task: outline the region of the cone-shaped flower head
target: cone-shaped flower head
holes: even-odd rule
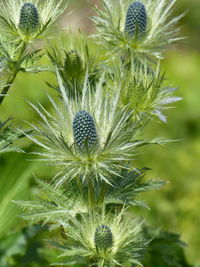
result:
[[[107,250],[107,249],[112,247],[113,243],[113,238],[112,233],[109,227],[105,225],[101,225],[97,227],[95,233],[94,241],[97,250]]]
[[[88,112],[83,110],[84,111],[79,111],[75,116],[73,122],[73,128],[74,140],[77,145],[81,148],[85,147],[84,146],[88,147],[92,147],[97,141],[97,135],[94,121],[92,117]]]
[[[37,8],[33,5],[35,4],[29,3],[25,3],[21,8],[20,14],[19,27],[20,30],[28,34],[32,33],[32,32],[36,31],[39,23],[39,18]]]
[[[137,33],[140,35],[145,33],[146,32],[147,24],[147,18],[146,9],[143,3],[139,2],[134,2],[129,5],[128,10],[126,16],[125,28],[125,32],[127,32],[129,36],[133,36]]]
[[[64,69],[66,73],[67,73],[69,77],[78,78],[79,74],[81,73],[83,69],[81,57],[80,56],[76,51],[72,50],[67,53],[66,54],[64,65]]]

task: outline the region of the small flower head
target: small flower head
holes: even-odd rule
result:
[[[19,25],[19,29],[27,34],[29,34],[37,30],[38,24],[39,26],[39,18],[37,8],[33,5],[35,4],[30,3],[26,3],[21,7],[20,16]]]
[[[146,9],[143,3],[139,2],[134,2],[130,4],[127,11],[125,25],[125,31],[130,37],[134,36],[137,31],[139,35],[143,34],[146,32],[147,24],[147,18]]]
[[[50,28],[57,18],[63,13],[67,6],[67,1],[63,0],[59,1],[55,0],[31,0],[28,3],[27,0],[17,0],[19,1],[12,0],[8,0],[1,4],[3,5],[0,11],[0,30],[9,36],[16,40],[17,37],[20,40],[31,41],[46,36],[51,35]]]
[[[94,242],[97,250],[102,250],[106,251],[107,249],[112,247],[113,243],[113,238],[111,229],[106,225],[101,225],[96,228],[94,239]]]
[[[72,221],[71,225],[66,225],[65,230],[68,236],[71,245],[75,241],[75,246],[71,246],[70,250],[63,247],[63,254],[60,256],[70,256],[75,255],[73,259],[76,263],[77,257],[75,256],[78,255],[85,260],[90,259],[94,259],[99,265],[97,266],[113,266],[113,264],[121,266],[125,266],[126,263],[131,262],[140,265],[140,261],[141,255],[146,246],[148,241],[144,239],[142,232],[142,221],[137,218],[129,218],[123,208],[122,211],[117,215],[108,213],[106,216],[103,211],[103,213],[82,214],[79,220],[75,218]]]
[[[133,121],[143,122],[147,119],[158,118],[164,122],[166,122],[166,117],[163,113],[165,110],[170,108],[170,104],[175,102],[181,100],[181,98],[173,95],[176,90],[176,88],[169,87],[165,80],[164,73],[161,73],[160,64],[158,62],[156,70],[150,69],[146,61],[142,64],[132,62],[126,70],[122,64],[119,68],[120,62],[116,68],[115,81],[117,85],[121,87],[121,96],[120,100],[122,105],[127,105],[132,112],[132,117]]]
[[[79,111],[75,116],[73,122],[73,131],[75,144],[79,147],[82,148],[86,146],[91,147],[97,142],[97,136],[96,129],[94,121],[92,117],[88,112],[83,110],[84,111]]]
[[[68,77],[73,78],[79,78],[79,77],[83,72],[82,60],[80,56],[76,51],[72,50],[67,53],[65,53],[64,72],[65,71]]]

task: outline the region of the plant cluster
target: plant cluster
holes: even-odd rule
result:
[[[175,1],[159,0],[143,0],[133,2],[129,0],[102,0],[102,8],[96,8],[97,14],[93,19],[97,32],[88,39],[81,35],[70,34],[62,40],[52,43],[47,52],[51,65],[48,69],[57,77],[57,84],[47,83],[58,92],[58,97],[55,99],[48,95],[51,108],[50,112],[40,104],[30,104],[40,117],[40,121],[30,124],[32,130],[23,134],[40,147],[39,151],[33,152],[42,160],[55,167],[55,174],[51,181],[36,180],[40,189],[36,200],[15,202],[25,210],[22,216],[30,222],[45,225],[51,231],[60,231],[61,237],[52,244],[62,251],[63,261],[53,265],[79,266],[142,266],[145,252],[151,244],[151,237],[146,234],[143,219],[135,215],[132,211],[135,207],[148,208],[146,203],[137,199],[139,193],[161,188],[165,182],[158,180],[149,180],[145,178],[148,168],[137,168],[134,161],[141,146],[152,144],[164,144],[169,141],[157,137],[153,139],[144,139],[143,135],[146,125],[154,118],[166,122],[164,111],[172,103],[181,99],[173,96],[175,89],[168,86],[160,67],[161,51],[168,45],[179,39],[177,35],[178,29],[174,27],[181,17],[169,18]],[[1,70],[8,73],[9,77],[0,97],[0,103],[2,103],[19,71],[35,71],[40,72],[42,68],[33,66],[43,55],[42,50],[35,50],[34,45],[35,40],[52,35],[51,27],[57,17],[66,9],[65,1],[52,0],[48,1],[33,0],[30,2],[9,0],[4,3],[0,16],[0,28],[4,35],[0,40],[0,59]],[[7,149],[15,138],[21,137],[21,133],[13,135],[11,130],[7,129],[2,135]],[[0,123],[0,130],[5,125]],[[1,148],[6,150],[4,143]]]

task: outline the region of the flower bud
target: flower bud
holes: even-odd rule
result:
[[[64,68],[67,74],[71,77],[75,77],[79,75],[82,71],[82,62],[81,58],[77,52],[73,50],[69,51],[71,52],[66,53],[65,63],[64,64]]]
[[[104,225],[101,225],[97,227],[95,233],[94,242],[97,249],[98,250],[105,250],[112,247],[113,243],[113,238],[111,230],[108,226]]]
[[[144,34],[146,32],[147,24],[147,17],[146,10],[144,4],[138,1],[139,2],[134,2],[129,5],[128,10],[126,16],[125,28],[125,32],[128,33],[129,37],[133,37],[137,31],[138,35]]]
[[[29,34],[37,30],[37,29],[39,22],[39,18],[37,8],[31,3],[25,3],[21,8],[20,14],[19,27],[20,30],[27,34]]]
[[[74,140],[77,145],[81,148],[83,148],[86,144],[86,146],[91,147],[97,142],[97,136],[96,129],[94,121],[92,117],[88,112],[83,110],[84,111],[79,111],[75,116],[73,122],[73,128]]]

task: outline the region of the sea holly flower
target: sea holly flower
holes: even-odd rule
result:
[[[110,248],[112,247],[113,243],[113,235],[111,229],[106,225],[101,225],[96,228],[96,229],[94,237],[94,242],[97,250],[101,250],[105,251]]]
[[[68,239],[62,246],[62,252],[61,257],[70,257],[74,263],[83,263],[90,267],[95,262],[99,266],[125,266],[125,264],[129,262],[141,265],[140,260],[142,254],[148,243],[143,236],[142,231],[142,220],[138,218],[129,218],[123,208],[118,214],[112,214],[107,212],[105,216],[105,212],[100,213],[92,212],[88,214],[84,214],[80,215],[79,219],[73,218],[70,224],[65,225],[64,228]],[[71,243],[68,247],[67,241]]]
[[[32,33],[37,30],[37,29],[39,22],[38,12],[36,7],[31,3],[25,3],[21,8],[20,12],[19,29],[23,32],[27,33],[28,34]]]
[[[4,32],[11,37],[16,39],[17,38],[21,39],[25,41],[31,41],[39,38],[43,38],[44,36],[48,36],[52,34],[50,30],[51,26],[55,21],[64,11],[67,7],[69,1],[60,0],[62,1],[50,0],[51,1],[43,0],[33,0],[29,1],[21,0],[16,1],[14,0],[8,0],[2,3],[2,7],[0,13],[0,28],[1,32]]]
[[[125,25],[125,32],[127,32],[130,37],[135,35],[136,33],[140,35],[145,33],[146,32],[147,24],[147,16],[145,6],[143,3],[139,2],[134,2],[130,4],[128,9],[127,11]]]
[[[113,0],[102,0],[102,9],[96,7],[97,16],[92,17],[97,29],[97,33],[92,36],[95,39],[107,49],[110,60],[114,58],[119,58],[119,55],[123,56],[129,54],[140,62],[144,58],[162,58],[162,52],[168,45],[174,43],[182,38],[176,36],[179,32],[179,28],[175,27],[178,22],[183,16],[184,14],[173,18],[169,18],[172,12],[176,0],[169,1],[167,0],[157,0],[153,1],[147,0],[136,1],[126,0],[121,0],[117,1]],[[110,57],[110,53],[111,49],[113,57]]]
[[[106,94],[106,83],[103,75],[98,83],[95,91],[91,90],[87,76],[84,86],[81,97],[77,98],[71,98],[66,91],[59,73],[57,72],[61,96],[60,101],[57,105],[53,99],[49,97],[54,111],[51,113],[44,109],[41,105],[37,106],[31,104],[38,113],[42,120],[38,125],[32,125],[35,130],[35,135],[30,135],[29,138],[42,147],[42,152],[36,153],[45,161],[58,167],[57,175],[55,176],[56,186],[75,179],[82,182],[95,181],[104,181],[111,184],[113,175],[119,175],[119,170],[127,167],[130,160],[132,160],[136,152],[137,148],[143,144],[154,142],[147,140],[138,140],[138,132],[133,123],[128,123],[132,113],[125,107],[120,107],[119,102],[120,90],[117,91],[118,85],[114,91],[115,95],[111,96],[108,89]],[[84,150],[84,145],[88,148]]]
[[[91,147],[95,144],[97,143],[97,135],[94,121],[92,117],[88,112],[84,111],[79,111],[75,116],[73,122],[73,128],[74,140],[78,147],[82,148],[87,147]]]

